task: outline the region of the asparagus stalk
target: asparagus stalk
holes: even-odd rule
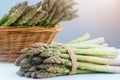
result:
[[[33,18],[37,12],[38,9],[40,5],[40,2],[39,4],[37,3],[36,5],[30,6],[29,6],[27,11],[26,9],[26,12],[22,17],[17,20],[16,24],[18,24],[20,26],[25,25],[25,23],[29,22],[27,21]]]
[[[92,64],[94,63],[80,62],[78,60],[78,68],[82,69],[93,70],[91,71],[105,72],[116,73],[120,73],[120,67],[118,66],[114,66],[104,65]],[[64,59],[56,56],[52,57],[54,56],[50,57],[44,60],[43,63],[53,63],[56,64],[54,63],[59,64],[70,66],[72,66],[71,60],[70,62],[68,59]]]
[[[51,44],[35,43],[37,44],[33,44],[30,48],[26,48],[22,50],[21,51],[22,55],[17,59],[15,63],[16,65],[21,67],[17,74],[23,76],[35,78],[44,78],[57,76],[66,75],[70,73],[71,71],[71,69],[74,64],[72,63],[70,55],[69,55],[67,50],[62,47],[58,44]],[[99,72],[116,73],[120,73],[120,63],[119,59],[112,58],[112,57],[116,57],[119,55],[120,51],[120,50],[117,49],[113,47],[106,47],[106,44],[104,38],[100,38],[86,41],[87,38],[89,38],[88,34],[86,38],[86,34],[85,37],[83,35],[82,38],[78,38],[77,40],[73,40],[72,43],[68,44],[66,44],[74,53],[77,60],[77,70],[74,72],[77,74],[95,72]]]
[[[82,42],[80,43],[90,44],[88,43],[93,44],[98,44],[99,45],[105,43],[105,41],[103,37],[99,37],[101,38],[97,38],[92,40]]]
[[[120,67],[119,66],[115,66],[103,65],[99,65],[91,63],[87,63],[81,62],[78,64],[78,68],[79,67],[82,69],[86,69],[99,72],[105,72],[116,73],[120,73]]]
[[[20,16],[21,18],[21,16],[25,11],[27,8],[26,2],[24,2],[21,7],[17,9],[14,13],[12,13],[8,19],[3,25],[4,26],[9,26],[15,22]]]
[[[48,12],[45,12],[43,17],[38,21],[41,21],[36,24],[38,26],[45,26],[43,24],[46,19],[48,18],[49,14]]]
[[[70,0],[72,1],[66,0],[63,2],[66,3],[62,5],[66,8],[70,8],[68,7],[72,8],[70,7],[72,6],[79,3],[75,2],[75,0]]]
[[[64,0],[59,0],[58,3],[57,1],[55,5],[54,3],[54,7],[58,8],[55,10],[57,11],[55,11],[53,16],[52,17],[48,17],[50,18],[46,21],[47,23],[48,24],[52,26],[53,26],[60,21],[64,14],[63,12],[62,14],[64,7],[60,5],[62,5],[68,3],[64,1],[66,0],[62,1]],[[56,15],[55,16],[55,14],[56,14]]]
[[[120,66],[119,58],[118,60],[116,59],[103,58],[99,57],[92,56],[82,55],[77,55],[75,54],[77,61],[87,62],[99,64],[112,65],[116,66]],[[60,61],[63,61],[64,64],[65,61],[69,62],[71,62],[66,59],[70,59],[70,58],[69,54],[64,53],[60,54],[62,53],[48,53],[47,55],[44,53],[43,53],[39,55],[43,57],[52,56],[58,56],[56,57],[51,57],[50,60],[44,60],[48,62],[49,61],[54,59],[55,61],[57,58],[58,61],[56,62]],[[61,60],[61,58],[62,58],[62,59]],[[63,60],[63,58],[64,58],[64,59]],[[65,59],[67,60],[64,60]],[[68,65],[69,65],[69,64],[68,63]]]
[[[76,48],[81,49],[96,48],[103,47],[108,47],[108,45],[106,44],[101,45],[89,44],[85,44],[81,43],[79,44],[74,44],[70,45],[68,44],[67,46]]]
[[[59,6],[63,4],[62,2],[56,5],[57,9],[58,8],[55,13],[56,14],[58,14],[62,13],[63,9],[63,6]],[[53,15],[55,16],[57,15]]]
[[[20,6],[21,8],[21,3],[18,3],[10,9],[7,14],[4,15],[0,20],[0,26],[4,24],[8,19],[10,15],[16,11]]]
[[[90,34],[86,33],[85,34],[78,38],[67,43],[69,44],[73,44],[81,42],[86,40],[90,38]]]
[[[77,16],[77,14],[75,14],[79,11],[78,10],[74,10],[70,8],[69,10],[69,8],[64,10],[65,15],[63,17],[61,21],[64,21],[72,19],[71,17],[73,16]]]
[[[68,55],[66,50],[63,51],[65,52],[61,52],[61,47],[55,44],[49,44],[51,45],[40,43],[33,44],[31,48],[25,48],[20,52],[24,54],[18,58],[15,63],[16,63],[17,66],[21,66],[21,69],[16,73],[19,75],[28,77],[37,78],[44,78],[58,76],[62,75],[66,75],[70,73],[72,65],[73,65],[71,61],[70,55]],[[96,72],[103,72],[116,73],[120,73],[120,66],[119,68],[120,62],[118,60],[105,58],[98,57],[85,55],[77,54],[75,51],[75,57],[76,55],[78,65],[77,69],[75,73],[79,73],[78,74],[85,72],[83,73]],[[101,51],[102,49],[102,53],[105,52],[104,55],[106,55],[106,51],[110,50],[109,51],[107,54],[107,55],[111,55],[112,51],[116,51],[116,49],[112,48],[108,48],[104,47],[106,48],[99,48],[89,49],[85,49],[82,51],[77,51],[81,53],[85,50],[89,50],[90,50],[90,52],[98,55],[100,53],[94,53],[94,51]],[[80,50],[82,49],[77,49]],[[89,51],[88,52],[89,54]],[[111,54],[108,54],[109,53]]]
[[[100,48],[98,49],[92,48],[94,49],[73,49],[73,51],[77,54],[83,54],[95,56],[117,56],[118,54],[118,52],[113,50],[108,50],[110,49],[106,50],[108,49],[104,50]]]
[[[43,0],[42,5],[42,10],[47,11],[48,11],[49,7],[49,0]]]
[[[39,58],[34,56],[34,57],[32,57],[30,55],[26,56],[26,58],[24,58],[25,56],[21,56],[20,60],[18,59],[20,61],[19,63],[17,62],[17,64],[16,64],[17,66],[22,66],[19,71],[16,73],[21,76],[20,76],[33,77],[33,78],[36,78],[37,77],[37,78],[46,78],[47,77],[47,75],[43,77],[43,75],[40,76],[40,71],[42,75],[44,73],[43,70],[46,70],[45,73],[48,72],[49,73],[48,75],[50,75],[50,74],[54,74],[55,76],[58,76],[58,75],[66,75],[67,74],[70,73],[70,68],[68,68],[62,65],[58,65],[58,64],[39,64],[35,66],[29,65],[30,62],[31,62],[31,59],[33,60],[33,59],[38,58]],[[77,74],[81,74],[81,73],[89,73],[93,71],[88,71],[88,70],[81,70],[81,69],[79,69],[76,71]],[[36,75],[33,76],[33,73],[35,73]],[[23,60],[21,58],[24,58]],[[36,61],[39,61],[38,59]],[[35,63],[34,64],[32,63],[32,64],[35,65]],[[49,77],[52,77],[52,76],[49,76]],[[39,72],[38,70],[40,70]],[[41,72],[41,70],[43,71]],[[30,59],[30,58],[32,58]],[[37,55],[36,55],[37,56]],[[29,56],[29,57],[28,56]],[[29,58],[29,59],[28,59]],[[31,67],[30,66],[31,66]],[[45,74],[44,74],[45,75]]]
[[[68,16],[64,14],[66,14],[65,10],[69,10],[67,9],[74,6],[73,5],[76,3],[72,0],[73,1],[69,1],[65,0],[66,1],[61,0],[57,1],[57,0],[52,1],[50,0],[45,0],[47,1],[43,1],[42,8],[44,10],[48,12],[49,14],[49,15],[46,20],[45,20],[40,23],[40,25],[45,26],[53,26],[63,20],[63,16],[64,17]],[[69,13],[68,13],[70,17],[66,19],[67,21],[67,19],[72,20],[70,19],[76,18],[76,11],[73,15],[73,12]],[[65,6],[60,6],[63,5]]]
[[[35,25],[39,24],[42,20],[46,19],[46,12],[44,11],[38,11],[36,15],[31,19],[27,22],[27,25]]]
[[[98,64],[111,65],[116,66],[120,66],[120,60],[118,59],[112,59],[99,57],[92,56],[82,55],[76,55],[76,58],[78,61],[87,62]],[[67,54],[63,54],[59,55],[61,58],[69,59],[71,57]],[[56,55],[57,55],[57,54],[56,53]]]
[[[118,53],[117,49],[111,48],[107,48],[105,47],[101,48],[103,47],[97,48],[83,49],[78,48],[80,49],[78,49],[73,47],[67,46],[69,47],[70,47],[70,48],[75,54],[80,55],[85,55],[94,56],[105,57],[109,57],[107,58],[111,57],[109,58],[114,57],[115,57],[119,55],[119,51]],[[54,46],[56,45],[52,46],[53,47],[52,50],[55,51],[58,49],[61,51],[60,52],[64,53],[67,51],[63,49],[59,47],[59,49],[58,46]]]
[[[54,16],[57,9],[56,6],[54,6],[52,10],[50,12],[46,11],[50,14],[49,15],[46,19],[47,20],[45,20],[39,24],[43,25],[41,26],[47,26],[47,25],[53,16]],[[53,4],[55,5],[55,3]]]
[[[52,10],[57,0],[49,0],[48,3],[49,8],[49,12]]]
[[[63,66],[65,65],[53,64],[41,64],[37,66],[39,69],[45,69],[50,72],[55,73],[60,72],[64,72],[68,74],[69,72],[70,74],[70,68],[68,67]],[[94,71],[84,70],[78,69],[76,72],[76,74],[78,74],[83,73],[81,74],[85,73],[89,73]]]
[[[1,25],[4,26],[50,26],[55,27],[53,26],[59,23],[59,22],[67,20],[71,20],[77,17],[77,13],[76,10],[74,10],[73,6],[77,3],[73,0],[67,1],[69,0],[43,0],[43,1],[38,3],[35,5],[31,6],[27,6],[28,2],[26,1],[22,3],[17,4],[11,8],[11,10],[4,16],[0,19],[0,27]],[[46,12],[46,14],[44,16],[42,14],[43,13]],[[41,15],[39,13],[41,12],[38,11],[42,11],[41,13]],[[40,15],[40,16],[39,18],[39,14]],[[42,18],[41,16],[43,16]]]
[[[48,24],[51,26],[53,26],[59,22],[64,15],[65,14],[59,14],[55,16],[53,20],[50,20],[52,21]]]

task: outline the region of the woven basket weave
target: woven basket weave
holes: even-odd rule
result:
[[[61,30],[61,26],[60,25],[56,25],[54,28],[50,28],[46,27],[48,28],[38,27],[20,27],[14,28],[16,27],[10,27],[0,28],[0,61],[14,62],[16,58],[18,58],[19,55],[20,57],[20,50],[26,47],[28,47],[33,44],[39,42],[47,43],[51,43],[53,40],[56,34]]]

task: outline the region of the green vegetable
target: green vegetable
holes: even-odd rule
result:
[[[4,26],[9,26],[14,23],[15,23],[16,20],[23,15],[23,14],[27,8],[28,6],[27,7],[26,2],[24,2],[15,12],[10,15],[8,19],[3,25]]]
[[[22,17],[18,19],[14,25],[17,24],[19,24],[16,26],[21,26],[26,24],[24,23],[26,23],[36,15],[40,6],[41,3],[37,3],[36,5],[29,6],[25,13],[23,14],[25,15],[20,16]]]
[[[45,78],[59,76],[64,75],[68,75],[71,71],[72,66],[74,65],[71,60],[71,58],[67,50],[60,46],[60,44],[53,43],[53,44],[36,43],[31,46],[32,47],[26,48],[21,50],[22,55],[16,60],[15,65],[21,67],[19,71],[17,73],[18,75],[23,76],[35,78]],[[120,50],[113,47],[110,47],[103,45],[106,44],[104,38],[99,38],[91,40],[86,40],[91,36],[87,33],[80,38],[74,40],[67,44],[64,44],[68,47],[74,52],[75,57],[77,60],[77,69],[75,72],[75,74],[91,73],[96,72],[116,73],[120,73],[120,60],[118,59],[113,58],[116,57],[120,55]],[[88,43],[88,47],[87,45]]]
[[[46,19],[46,14],[48,14],[44,11],[38,11],[36,15],[26,23],[29,25],[35,25],[35,26],[41,22],[42,21]]]
[[[16,5],[11,8],[8,12],[8,13],[5,14],[0,20],[0,26],[4,24],[8,19],[10,15],[16,11],[20,6],[21,8],[21,3],[17,3]]]
[[[53,27],[60,22],[74,19],[74,18],[78,17],[77,11],[79,10],[74,10],[73,6],[77,3],[73,0],[67,1],[69,0],[44,0],[42,1],[41,1],[34,5],[30,6],[28,6],[28,2],[26,1],[22,3],[17,4],[11,8],[11,10],[0,19],[0,26],[4,26],[2,27],[9,26],[17,26],[15,27],[20,26],[40,26],[38,27],[42,26],[44,27],[48,26]],[[64,6],[61,6],[62,5]]]
[[[67,43],[69,44],[73,44],[84,41],[90,38],[90,35],[87,33],[84,34],[84,35],[77,39],[73,40]]]

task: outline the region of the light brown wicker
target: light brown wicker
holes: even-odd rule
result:
[[[33,44],[39,42],[47,43],[51,43],[53,40],[56,34],[61,30],[61,26],[60,25],[56,25],[54,28],[46,27],[47,28],[40,27],[36,26],[38,27],[16,27],[18,28],[12,27],[8,27],[2,28],[1,26],[0,31],[0,61],[4,61],[11,62],[15,61],[16,57],[17,59],[19,55],[20,57],[20,50],[26,47],[28,47]]]

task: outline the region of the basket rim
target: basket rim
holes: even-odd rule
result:
[[[51,27],[49,26],[45,27],[37,26],[28,27],[24,26],[14,27],[6,26],[8,27],[0,27],[0,33],[1,31],[4,32],[17,32],[15,31],[20,32],[44,32],[49,31],[50,32],[54,32],[62,30],[62,26],[60,24],[56,24],[58,25],[55,25],[55,27]]]

